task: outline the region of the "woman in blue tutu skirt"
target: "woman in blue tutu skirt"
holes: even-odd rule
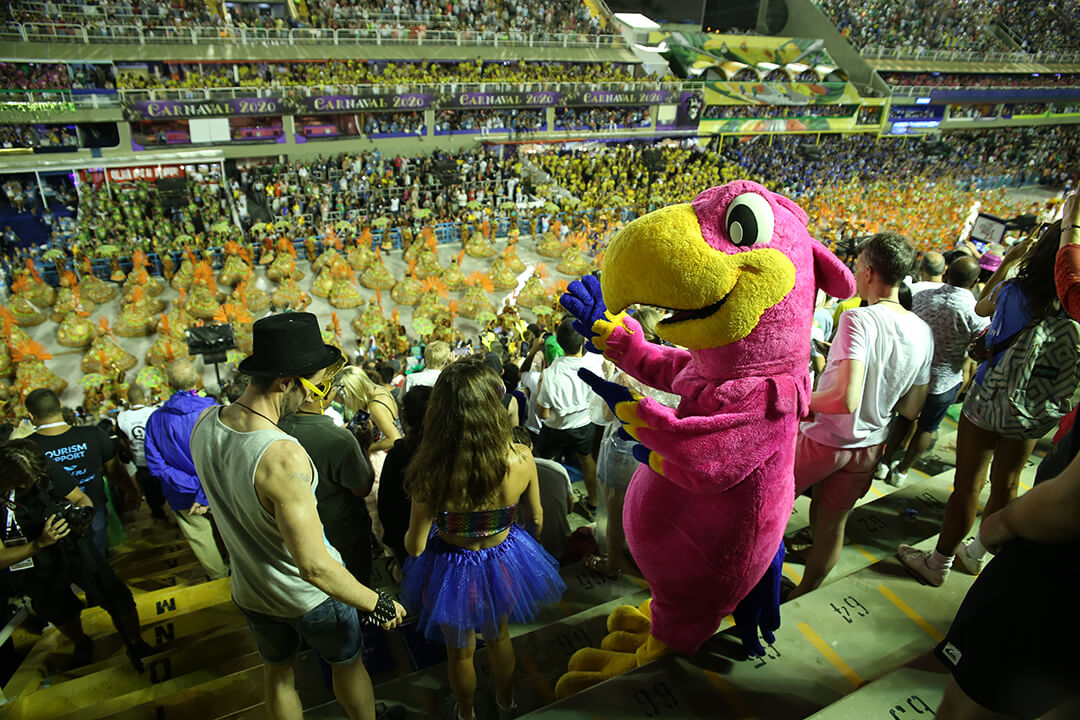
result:
[[[565,589],[556,561],[533,539],[540,534],[542,518],[536,468],[528,448],[512,443],[509,417],[501,403],[502,387],[499,376],[478,360],[465,359],[443,368],[433,389],[424,420],[423,438],[406,471],[406,489],[412,501],[410,525],[405,541],[410,557],[406,563],[402,597],[408,609],[419,612],[419,628],[427,638],[447,644],[450,684],[461,720],[472,720],[476,679],[473,658],[477,631],[482,633],[487,644],[499,707],[509,711],[514,705],[512,690],[515,660],[507,623],[531,621],[540,606],[557,602]],[[514,522],[518,503],[527,494],[531,518],[516,518],[528,526],[528,532]]]

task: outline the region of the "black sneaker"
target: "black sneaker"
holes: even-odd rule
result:
[[[93,658],[94,646],[93,640],[89,636],[85,636],[74,645],[74,651],[71,659],[66,669],[71,670],[90,664]]]
[[[154,653],[153,648],[147,643],[140,639],[137,643],[127,646],[126,653],[134,669],[141,674],[145,669],[141,659]]]

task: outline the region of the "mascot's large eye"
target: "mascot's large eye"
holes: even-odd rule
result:
[[[756,193],[745,193],[736,197],[729,205],[725,219],[727,234],[733,244],[742,247],[768,243],[772,237],[774,229],[774,215],[769,202],[762,196]]]

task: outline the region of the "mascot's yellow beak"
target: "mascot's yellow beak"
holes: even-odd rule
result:
[[[605,254],[601,277],[604,301],[611,313],[617,313],[636,303],[651,305],[676,312],[657,325],[657,334],[666,341],[692,350],[719,347],[741,340],[753,331],[764,312],[784,299],[795,286],[795,266],[783,252],[765,246],[731,255],[710,247],[702,235],[698,217],[690,204],[679,204],[660,209],[631,222],[612,239]]]

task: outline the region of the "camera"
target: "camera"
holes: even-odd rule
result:
[[[65,520],[74,527],[87,527],[92,524],[94,513],[94,508],[90,507],[76,506],[69,502],[58,502],[47,507],[44,512],[45,520],[54,515],[61,519]]]

